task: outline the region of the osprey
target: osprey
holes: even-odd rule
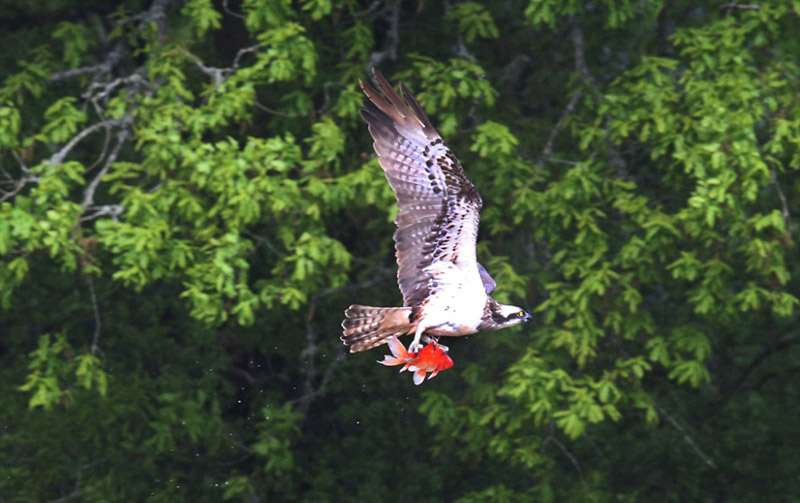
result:
[[[395,221],[397,227],[394,238],[398,268],[398,283],[403,296],[403,307],[376,307],[352,305],[346,310],[341,340],[355,353],[386,343],[393,336],[415,334],[409,352],[419,352],[421,342],[427,342],[431,336],[461,336],[508,327],[532,320],[532,316],[519,307],[499,303],[489,295],[497,284],[477,260],[476,245],[482,201],[454,154],[448,148],[408,89],[401,83],[402,99],[381,73],[372,69],[377,90],[361,80],[360,84],[367,98],[362,114],[367,123],[380,164],[396,196],[399,211]]]

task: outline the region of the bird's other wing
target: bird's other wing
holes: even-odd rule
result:
[[[397,199],[399,211],[395,221],[397,228],[394,236],[398,269],[398,282],[406,306],[415,306],[422,302],[436,286],[433,276],[437,263],[450,262],[469,274],[477,267],[476,244],[482,201],[474,186],[465,175],[460,163],[435,130],[419,104],[405,86],[401,84],[402,97],[396,93],[390,84],[377,70],[372,70],[377,90],[361,80],[361,86],[367,97],[362,114],[368,124],[381,165]]]
[[[496,288],[497,284],[496,280],[491,276],[482,264],[478,263],[477,265],[481,279],[482,281],[487,295],[489,294]]]

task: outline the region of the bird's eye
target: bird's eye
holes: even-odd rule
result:
[[[526,313],[523,311],[521,311],[517,313],[517,316],[521,318],[525,316]]]

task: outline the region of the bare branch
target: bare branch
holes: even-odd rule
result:
[[[65,502],[84,496],[84,491],[77,488],[69,494],[60,498],[53,500],[47,503],[61,503]]]
[[[126,77],[121,77],[106,83],[93,82],[82,95],[83,99],[90,99],[94,101],[99,101],[107,98],[113,90],[123,84],[131,83],[144,85],[148,83],[138,74],[133,74]],[[102,89],[98,94],[91,94],[97,89]]]
[[[282,252],[275,247],[270,239],[264,236],[256,234],[247,230],[243,230],[242,233],[247,236],[256,241],[256,243],[265,245],[267,248],[275,254],[280,257],[284,257],[287,255]]]
[[[569,117],[574,113],[578,103],[584,94],[585,86],[589,86],[597,98],[599,94],[586,62],[584,47],[584,39],[582,30],[576,19],[572,24],[570,35],[573,45],[573,55],[576,69],[581,75],[583,86],[573,94],[564,110],[548,136],[547,140],[538,164],[540,169],[553,156],[555,140],[564,127]]]
[[[224,11],[228,14],[234,17],[242,19],[247,19],[244,15],[231,11],[228,4],[230,0],[222,0],[222,6]]]
[[[121,148],[130,135],[130,131],[126,128],[122,128],[117,135],[117,143],[112,151],[106,159],[106,161],[101,169],[87,187],[81,205],[85,209],[87,209],[94,204],[94,198],[95,192],[100,182],[102,177],[106,175],[113,163],[115,162]]]
[[[777,174],[774,166],[770,167],[771,177],[771,181],[777,191],[781,204],[782,215],[786,229],[788,239],[791,240],[792,234],[792,222],[790,212],[789,212],[787,200],[782,189],[777,180]]]
[[[311,298],[309,304],[309,309],[306,319],[306,347],[302,353],[306,360],[306,374],[303,387],[303,395],[289,403],[297,404],[299,410],[305,413],[315,398],[322,396],[325,392],[330,379],[334,371],[344,360],[346,353],[343,349],[335,356],[326,369],[321,379],[317,385],[314,384],[317,377],[317,370],[315,360],[317,349],[317,334],[313,324],[318,302],[327,296],[371,287],[387,279],[381,276],[376,276],[371,279],[354,285],[326,289]]]
[[[454,53],[456,57],[470,61],[475,61],[475,59],[466,46],[464,42],[462,34],[460,29],[456,25],[456,31],[457,35],[456,42],[454,48]],[[450,10],[451,6],[449,0],[444,0],[445,18],[450,18]]]
[[[110,72],[115,65],[121,60],[124,53],[124,45],[120,42],[113,46],[106,55],[102,63],[95,65],[86,66],[55,73],[51,74],[49,78],[51,82],[68,79],[77,76],[88,74],[98,74]]]
[[[188,51],[180,47],[180,52],[192,60],[195,64],[202,72],[211,77],[215,87],[216,88],[223,84],[226,79],[226,74],[233,72],[232,68],[222,68],[210,67],[204,64],[200,58]]]
[[[90,126],[78,133],[63,147],[57,152],[51,156],[47,163],[51,165],[59,165],[72,149],[83,139],[93,133],[102,129],[107,129],[119,124],[120,120],[108,120],[96,123]]]
[[[315,399],[325,394],[330,379],[333,374],[333,372],[344,360],[347,353],[342,349],[331,362],[324,373],[319,385],[316,388],[312,387],[305,391],[303,395],[295,400],[291,400],[289,403],[297,406],[301,413],[305,413],[308,409],[313,401]]]
[[[542,442],[542,451],[546,446],[550,442],[554,443],[568,459],[573,466],[577,472],[582,485],[585,487],[586,483],[582,473],[582,470],[580,464],[577,459],[552,433]]]
[[[573,21],[573,22],[570,34],[573,45],[573,54],[576,68],[579,72],[585,84],[590,85],[595,95],[599,95],[597,87],[586,62],[584,46],[584,39],[583,32],[577,20]]]
[[[82,222],[86,222],[105,216],[109,216],[114,221],[118,221],[119,217],[124,211],[124,206],[112,204],[111,205],[91,206],[86,209],[91,209],[95,211],[87,215],[82,215],[79,220]]]
[[[744,10],[760,10],[761,6],[758,4],[745,4],[735,3],[731,2],[733,3],[729,3],[721,5],[720,8],[724,8],[727,9],[726,15],[730,15],[733,9]]]
[[[726,401],[734,394],[741,389],[748,377],[769,357],[795,344],[800,344],[800,336],[786,336],[777,341],[776,343],[764,349],[752,360],[730,388],[725,397],[724,401]]]
[[[546,143],[539,161],[539,168],[541,169],[545,163],[549,161],[553,155],[554,144],[557,137],[565,125],[568,118],[573,114],[580,99],[583,95],[584,90],[581,88],[573,94],[564,110],[548,136]]]
[[[106,129],[104,141],[100,153],[96,159],[91,165],[86,168],[85,172],[87,173],[91,171],[100,164],[107,154],[111,138],[110,129]]]
[[[387,56],[390,60],[395,61],[397,57],[397,49],[400,41],[399,34],[400,10],[401,0],[394,0],[389,9],[388,19],[389,23],[388,37],[389,43],[387,49],[383,51],[377,51],[372,53],[367,63],[366,68],[367,72],[370,72],[372,68],[377,67]]]
[[[361,11],[353,13],[353,17],[357,19],[365,16],[370,14],[376,10],[381,4],[381,0],[374,0],[369,7]]]
[[[261,103],[256,99],[254,101],[254,106],[259,109],[270,114],[278,116],[287,118],[291,118],[302,117],[302,115],[294,113],[288,113],[275,110],[266,106]]]
[[[120,25],[137,22],[141,25],[145,25],[151,22],[161,23],[166,15],[166,9],[173,0],[155,0],[147,10],[143,12],[124,18],[118,21],[117,24]]]
[[[108,69],[104,63],[96,65],[81,67],[51,74],[49,78],[50,81],[55,81],[64,80],[72,77],[81,75],[98,73]]]
[[[8,181],[1,182],[6,185],[13,185],[13,189],[6,191],[0,191],[4,194],[0,198],[0,202],[3,202],[12,198],[18,193],[29,183],[37,182],[39,181],[39,177],[30,173],[28,168],[23,160],[16,151],[12,150],[10,151],[18,163],[20,171],[25,175],[19,179],[15,178],[3,168],[2,171],[7,180]]]
[[[97,299],[93,281],[91,274],[87,274],[86,277],[90,295],[92,308],[95,324],[92,340],[91,349],[91,353],[96,356],[98,355],[103,356],[102,351],[99,346],[99,340],[101,332],[101,321]]]
[[[27,174],[20,179],[16,181],[14,188],[9,191],[4,191],[3,195],[0,199],[0,203],[8,200],[12,198],[17,194],[29,183],[34,183],[39,181],[40,177],[31,174]]]
[[[561,159],[554,158],[550,158],[545,161],[547,162],[559,164],[563,164],[572,166],[576,166],[581,163],[576,161],[572,161]]]
[[[240,49],[237,53],[233,61],[232,66],[235,69],[239,68],[240,61],[243,56],[249,53],[253,53],[258,51],[262,47],[259,43],[255,45],[251,46]]]
[[[328,108],[330,100],[330,88],[336,86],[345,88],[348,86],[342,82],[334,81],[328,81],[323,84],[323,93],[324,99],[322,104],[317,111],[317,114],[321,116],[327,113],[330,109]]]
[[[654,408],[682,435],[683,439],[690,447],[703,461],[706,465],[713,469],[717,469],[717,466],[711,458],[702,451],[694,440],[684,428],[669,414],[661,407],[654,402],[651,402]]]

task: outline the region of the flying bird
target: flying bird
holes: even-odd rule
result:
[[[399,211],[395,219],[397,228],[394,234],[399,287],[403,296],[403,307],[376,307],[353,305],[346,309],[341,339],[352,353],[374,348],[397,336],[414,334],[409,350],[412,354],[420,351],[421,344],[437,336],[461,336],[509,327],[532,320],[531,315],[518,306],[501,304],[490,296],[497,283],[477,260],[476,245],[482,200],[457,159],[441,138],[410,91],[401,83],[402,98],[381,73],[372,69],[377,90],[365,82],[359,81],[367,99],[362,114],[367,123],[380,164],[396,196]]]

